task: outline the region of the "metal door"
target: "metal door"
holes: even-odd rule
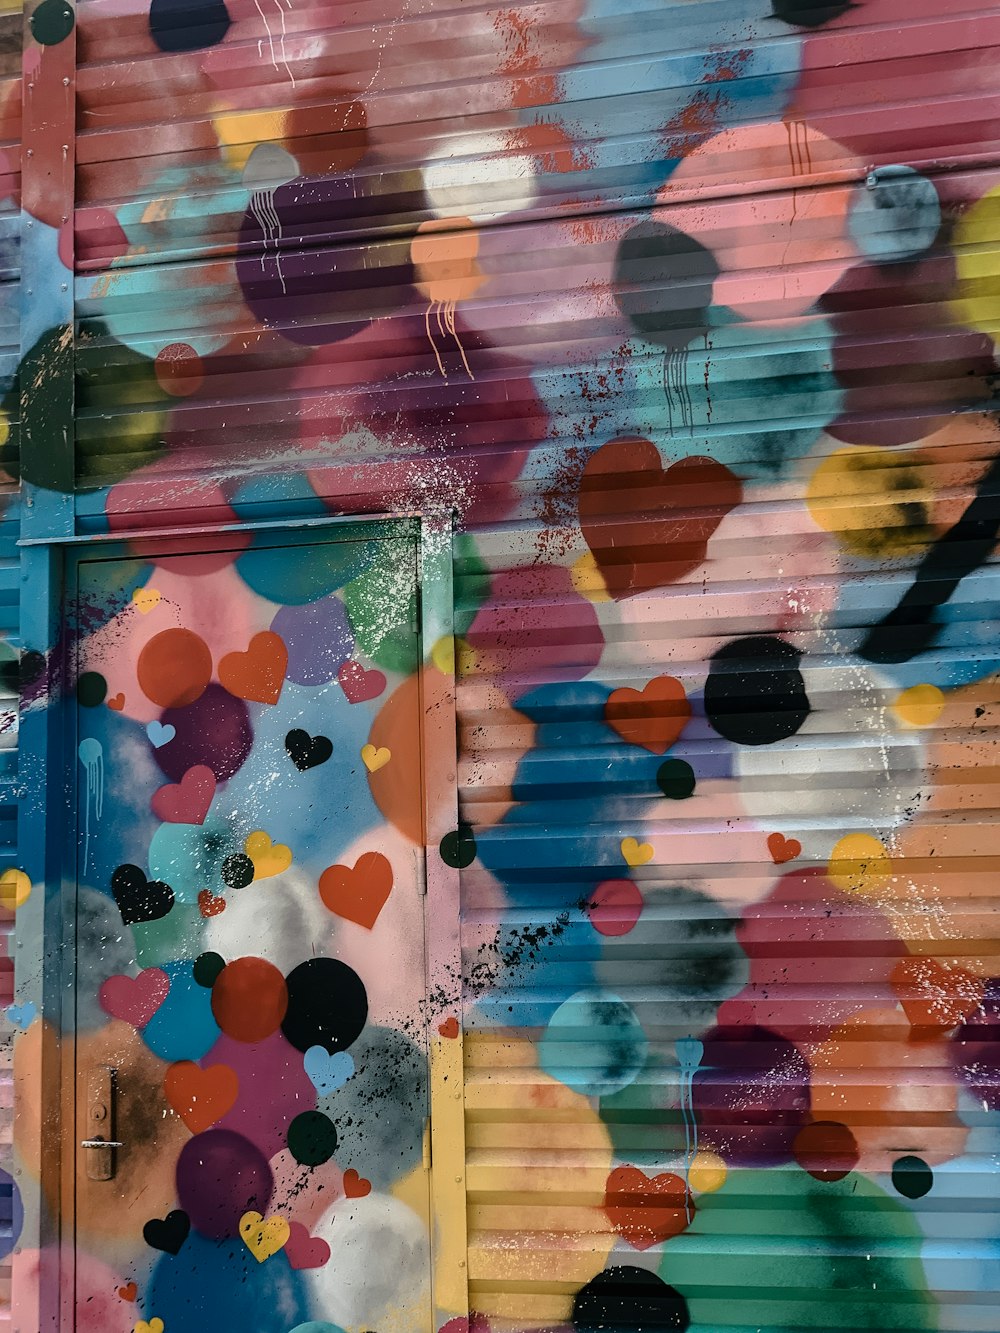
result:
[[[76,1058],[75,1281],[76,1329],[180,1333],[289,1333],[299,1327],[422,1333],[431,1326],[427,1152],[428,1097],[416,537],[388,527],[355,528],[353,540],[242,535],[226,549],[176,540],[149,555],[81,560],[76,567]]]

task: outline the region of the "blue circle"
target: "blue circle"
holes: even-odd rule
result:
[[[933,182],[907,165],[890,165],[873,170],[854,196],[849,215],[849,232],[859,251],[877,263],[899,262],[911,259],[929,249],[933,245],[942,224],[940,200]]]
[[[236,567],[243,581],[260,596],[279,605],[298,606],[316,601],[328,595],[360,575],[377,555],[377,544],[370,541],[331,542],[309,547],[290,546],[286,547],[264,546],[262,542],[274,540],[258,536],[249,550],[237,560]]]
[[[0,1223],[7,1222],[6,1226],[0,1227],[0,1261],[6,1260],[17,1243],[23,1226],[24,1214],[20,1192],[16,1183],[8,1172],[0,1169],[0,1201],[7,1195],[9,1202],[5,1205],[0,1202]]]
[[[545,1073],[586,1096],[609,1096],[621,1091],[633,1082],[643,1068],[648,1048],[647,1038],[631,1006],[608,990],[580,991],[562,1003],[552,1016],[538,1046],[539,1064]]]
[[[211,991],[194,980],[192,961],[166,962],[160,966],[170,979],[170,989],[166,999],[143,1030],[143,1039],[152,1053],[167,1062],[186,1060],[197,1061],[205,1055],[220,1036],[220,1031],[211,1010]]]

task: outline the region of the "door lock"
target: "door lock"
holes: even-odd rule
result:
[[[114,1137],[115,1122],[115,1071],[112,1067],[98,1066],[88,1070],[87,1087],[86,1127],[91,1136],[81,1140],[80,1147],[87,1149],[87,1178],[96,1181],[107,1181],[114,1178],[116,1166],[115,1151],[125,1145]]]

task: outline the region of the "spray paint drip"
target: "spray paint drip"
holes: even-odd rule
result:
[[[264,26],[267,37],[271,62],[275,70],[279,70],[279,58],[294,88],[296,82],[288,61],[285,44],[287,35],[285,16],[285,9],[291,10],[291,0],[272,0],[280,18],[280,30],[276,47],[275,38],[260,0],[255,0],[255,6]],[[258,42],[258,50],[262,51],[262,44]]]
[[[78,755],[86,774],[86,788],[84,812],[84,857],[83,868],[86,873],[89,861],[89,848],[91,824],[91,807],[93,803],[94,821],[99,822],[103,813],[104,789],[104,763],[103,748],[100,742],[93,738],[87,738],[80,742],[78,749]]]
[[[688,353],[686,348],[672,348],[665,354],[663,362],[663,387],[667,405],[669,430],[674,430],[673,409],[675,400],[680,412],[681,425],[693,435],[693,409],[687,375],[687,363]]]
[[[273,185],[261,188],[255,189],[251,195],[249,208],[261,231],[263,238],[263,250],[261,256],[261,270],[265,270],[268,257],[268,247],[273,241],[275,253],[274,258],[277,272],[284,294],[286,286],[281,266],[279,243],[281,236],[281,223],[275,207]]]
[[[447,373],[431,330],[431,315],[435,315],[439,334],[443,340],[449,335],[458,347],[466,373],[469,379],[474,381],[474,376],[469,365],[464,348],[456,328],[456,301],[431,301],[425,312],[425,327],[441,375],[447,380]]]
[[[685,1198],[685,1206],[688,1222],[691,1222],[690,1191],[689,1177],[691,1167],[698,1150],[698,1127],[693,1101],[693,1081],[704,1054],[704,1044],[698,1039],[689,1036],[675,1041],[675,1049],[680,1070],[680,1106],[685,1129],[685,1180],[688,1185]]]

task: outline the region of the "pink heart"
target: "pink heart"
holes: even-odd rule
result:
[[[299,1270],[317,1268],[326,1264],[330,1257],[331,1252],[328,1243],[320,1237],[311,1236],[307,1227],[300,1222],[292,1221],[289,1223],[290,1235],[284,1247],[284,1253],[293,1269]]]
[[[98,997],[102,1009],[112,1017],[128,1022],[138,1028],[147,1024],[165,1000],[170,988],[169,976],[159,968],[147,968],[134,978],[120,973],[105,980],[100,987]]]
[[[187,769],[180,783],[166,785],[158,789],[151,798],[151,811],[163,822],[201,825],[206,817],[216,790],[216,779],[214,773],[204,764]]]
[[[338,674],[338,680],[348,701],[353,704],[376,698],[383,692],[386,686],[386,677],[382,672],[375,669],[366,670],[358,661],[348,660],[341,665]]]

